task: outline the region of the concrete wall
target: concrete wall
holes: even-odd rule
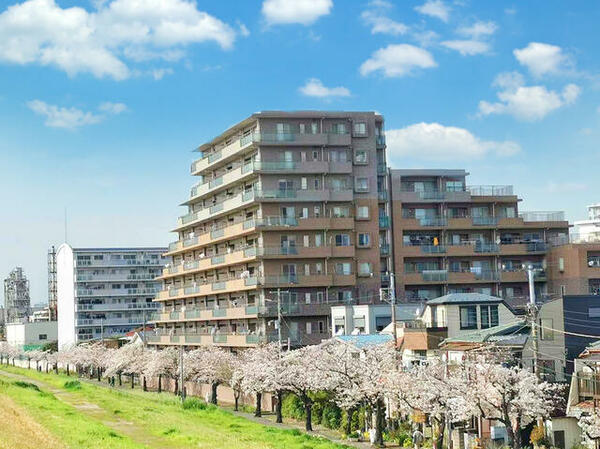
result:
[[[56,257],[57,273],[57,298],[58,320],[58,344],[59,348],[67,347],[76,343],[75,316],[75,299],[74,266],[73,249],[67,244],[63,244],[58,248]]]

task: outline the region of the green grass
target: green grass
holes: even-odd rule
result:
[[[153,393],[124,389],[116,390],[83,381],[79,390],[69,390],[70,394],[79,396],[89,402],[96,404],[108,412],[130,421],[147,433],[163,439],[169,443],[168,447],[225,449],[276,449],[284,447],[288,449],[337,449],[349,447],[318,437],[311,436],[297,430],[286,430],[259,424],[217,407],[207,405],[202,401],[190,397],[186,406],[182,406],[178,398],[168,393]],[[74,379],[63,375],[47,374],[25,369],[0,367],[1,369],[44,381],[58,388],[65,389],[65,382]]]
[[[134,443],[131,439],[118,434],[108,427],[93,419],[86,416],[79,412],[75,408],[60,401],[51,393],[39,388],[35,384],[19,381],[12,381],[6,377],[0,376],[0,402],[2,396],[8,396],[23,409],[38,423],[55,436],[67,447],[93,449],[102,448],[113,449],[138,449],[144,446]]]

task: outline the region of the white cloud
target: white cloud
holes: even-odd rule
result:
[[[407,33],[409,29],[409,27],[402,23],[393,20],[386,16],[387,11],[392,8],[392,4],[379,0],[370,2],[368,6],[371,8],[362,12],[361,17],[365,23],[371,27],[371,34],[387,34],[395,36]]]
[[[83,111],[74,107],[68,108],[48,104],[40,100],[31,100],[26,105],[34,112],[39,115],[46,117],[44,124],[49,127],[69,129],[73,129],[82,126],[100,123],[108,115],[117,115],[127,110],[126,105],[122,103],[102,102],[98,108],[101,113],[97,114],[89,111]]]
[[[123,103],[102,102],[104,103],[101,103],[98,109],[103,112],[110,114],[117,115],[127,110],[127,106]]]
[[[587,185],[582,183],[576,182],[547,182],[545,190],[549,193],[569,193],[583,191],[588,189]]]
[[[448,22],[449,18],[450,8],[441,0],[427,0],[424,4],[416,7],[415,8],[416,11],[422,14],[437,18],[444,22]]]
[[[156,68],[158,69],[154,69],[150,72],[155,81],[156,80],[161,80],[164,76],[173,74],[174,73],[173,69],[169,68]]]
[[[535,121],[540,120],[550,113],[559,108],[574,103],[578,97],[581,91],[580,87],[574,84],[569,84],[560,92],[549,90],[544,86],[525,86],[522,75],[514,72],[510,73],[504,73],[497,76],[494,85],[500,89],[497,95],[500,102],[490,103],[486,101],[479,101],[479,115],[502,114],[507,114],[524,121]]]
[[[264,0],[262,7],[262,13],[268,24],[295,24],[310,25],[321,17],[329,14],[333,6],[332,0]]]
[[[491,21],[486,22],[478,21],[470,26],[466,26],[460,27],[456,30],[458,34],[476,39],[486,36],[490,36],[496,32],[498,28],[496,24]]]
[[[360,68],[360,72],[364,76],[377,71],[382,71],[385,77],[401,77],[412,73],[415,69],[436,67],[437,65],[432,55],[424,49],[407,44],[395,44],[378,50],[372,54],[370,58],[363,63]]]
[[[249,30],[246,26],[245,24],[238,20],[235,22],[237,23],[240,35],[244,37],[248,37],[250,35],[250,31]]]
[[[563,52],[559,46],[536,42],[531,42],[525,48],[519,49],[515,49],[513,53],[519,63],[527,68],[533,76],[539,78],[548,74],[557,74],[563,72],[571,67],[572,63],[571,58]]]
[[[510,156],[522,150],[518,143],[511,141],[489,141],[480,139],[469,131],[463,128],[442,125],[438,123],[426,123],[422,122],[399,129],[386,130],[386,141],[389,154],[393,160],[400,160],[401,158],[412,157],[429,160],[447,160],[468,159],[481,157],[491,154],[498,156]]]
[[[419,31],[411,33],[414,40],[422,47],[428,47],[433,45],[438,40],[440,36],[435,32],[431,30],[425,30],[423,31]]]
[[[350,91],[346,88],[341,86],[337,87],[328,87],[324,86],[320,80],[316,78],[312,78],[307,81],[305,85],[300,87],[299,90],[303,95],[313,97],[328,99],[335,97],[347,97],[351,95]]]
[[[488,43],[475,40],[452,40],[440,42],[442,46],[458,51],[462,56],[482,54],[488,52],[490,48]]]
[[[96,10],[90,12],[80,7],[61,8],[54,0],[27,0],[24,2],[10,6],[0,14],[0,61],[17,64],[38,64],[46,66],[55,66],[72,76],[82,73],[89,73],[98,78],[107,77],[120,80],[130,77],[134,71],[130,68],[128,59],[135,62],[146,59],[179,59],[184,52],[182,47],[201,42],[213,41],[224,49],[232,48],[236,33],[231,27],[220,20],[204,12],[197,10],[195,2],[183,0],[115,0],[96,3]]]

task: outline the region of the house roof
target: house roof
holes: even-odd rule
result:
[[[393,341],[393,336],[388,334],[367,334],[363,335],[353,335],[337,336],[336,338],[341,341],[351,344],[360,349],[361,348],[383,344]]]
[[[452,293],[440,297],[429,300],[425,303],[428,305],[455,304],[478,303],[500,303],[505,301],[501,298],[489,295],[478,293]]]
[[[464,343],[469,344],[493,343],[504,346],[520,346],[525,344],[529,336],[529,329],[526,320],[519,319],[504,325],[496,326],[490,328],[477,330],[460,336],[447,338],[441,342],[441,346],[453,344],[460,344]]]

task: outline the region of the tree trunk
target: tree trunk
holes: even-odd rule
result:
[[[217,388],[219,384],[217,382],[213,382],[211,385],[211,395],[210,402],[215,405],[217,405]]]
[[[276,393],[277,397],[276,410],[276,423],[281,423],[283,422],[282,417],[282,406],[283,394],[281,390],[277,390]]]
[[[55,372],[55,374],[58,374],[58,364],[57,362],[54,366]]]
[[[304,404],[305,408],[305,412],[306,416],[305,421],[305,429],[308,433],[313,431],[312,424],[312,402],[309,397],[305,395],[303,399]]]
[[[261,417],[262,415],[261,404],[262,406],[262,394],[261,392],[257,392],[256,395],[256,406],[254,416],[257,417]]]
[[[434,419],[435,426],[437,430],[437,434],[435,435],[433,443],[434,443],[435,447],[435,449],[442,449],[443,447],[443,443],[445,427],[445,420],[441,419]]]
[[[131,377],[131,389],[134,389],[134,375],[132,372]]]
[[[234,392],[234,411],[239,411],[239,402],[240,392],[236,390]]]
[[[97,379],[99,383],[101,380],[101,376],[102,372],[101,368],[97,368]]]
[[[28,369],[31,369],[30,359],[28,357]]]
[[[161,393],[162,391],[162,384],[161,379],[162,381],[162,376],[160,373],[158,376],[158,393]]]
[[[353,408],[350,408],[346,411],[347,417],[345,425],[345,434],[349,436],[352,432],[352,424]]]
[[[68,377],[70,374],[69,367],[69,363],[67,363],[66,366],[66,373]]]
[[[145,392],[147,391],[147,387],[146,378],[147,377],[143,376],[143,391]]]
[[[119,386],[122,386],[122,379],[120,371],[118,374],[118,378]]]
[[[176,376],[174,386],[174,395],[178,395],[179,387],[178,385],[179,381],[178,383],[178,379]]]
[[[384,447],[383,434],[384,425],[385,419],[385,415],[384,411],[385,407],[382,399],[378,399],[376,403],[375,429],[376,435],[374,445],[380,447]]]
[[[49,366],[48,362],[46,362],[45,369],[46,375],[48,372],[48,364]],[[13,365],[14,363],[14,358],[13,360]]]

